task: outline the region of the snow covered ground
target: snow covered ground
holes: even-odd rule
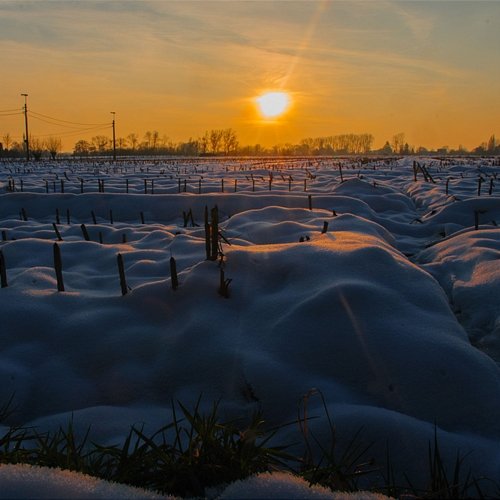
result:
[[[135,499],[161,499],[174,500],[178,497],[161,495],[157,493],[101,480],[70,471],[24,465],[0,465],[0,498],[17,499],[37,498],[58,499],[78,498],[83,499],[91,498],[108,500],[112,498]],[[274,473],[262,473],[244,480],[234,482],[228,486],[222,488],[216,498],[225,499],[261,499],[277,498],[291,500],[309,498],[319,500],[381,500],[389,498],[383,495],[367,492],[352,493],[334,492],[320,486],[309,486],[306,481],[290,474],[281,472]]]
[[[373,444],[368,453],[383,467],[388,446],[397,475],[404,472],[423,487],[427,477],[427,448],[436,427],[442,454],[453,465],[458,450],[474,473],[500,481],[500,228],[500,187],[498,159],[421,159],[434,183],[419,170],[415,182],[412,158],[395,161],[216,159],[111,163],[62,161],[49,164],[0,163],[0,246],[6,265],[7,287],[0,289],[0,405],[14,395],[15,412],[4,425],[28,425],[53,430],[73,419],[76,431],[84,434],[90,424],[92,439],[104,445],[120,442],[135,423],[154,431],[171,419],[170,399],[193,405],[201,393],[207,407],[220,397],[222,413],[229,418],[247,416],[258,406],[272,425],[296,419],[298,401],[313,388],[321,390],[336,426],[340,450],[362,427],[360,439]],[[204,210],[218,205],[225,278],[230,279],[228,298],[219,295],[220,263],[206,260]],[[320,439],[328,440],[329,428],[320,397],[309,396],[310,430]],[[52,250],[57,238],[53,224],[58,228],[65,292],[58,292]],[[116,254],[122,254],[129,293],[122,297]],[[280,443],[297,442],[298,427],[287,427],[278,436]],[[169,257],[175,257],[179,278],[178,290],[171,289]],[[85,225],[90,241],[85,240],[81,225]]]

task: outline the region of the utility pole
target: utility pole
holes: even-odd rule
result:
[[[115,117],[116,113],[114,112],[110,112],[113,116],[112,126],[113,140],[113,161],[116,161],[116,145],[115,126]]]
[[[26,160],[28,161],[30,160],[30,156],[29,141],[28,129],[27,100],[28,94],[22,92],[21,96],[24,96],[25,100],[24,108],[25,124],[25,135],[26,155]]]

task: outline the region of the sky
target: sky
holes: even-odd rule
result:
[[[79,125],[71,128],[48,124],[45,117],[29,118],[30,134],[41,138],[51,135],[63,138],[65,150],[71,150],[76,140],[99,134],[111,136],[111,112],[115,112],[117,138],[135,132],[141,139],[147,130],[157,130],[175,142],[198,137],[213,128],[234,128],[241,144],[297,143],[304,138],[350,133],[372,133],[378,148],[401,131],[410,145],[436,148],[444,146],[473,148],[494,134],[500,135],[500,1],[333,1],[321,0],[295,1],[108,1],[0,1],[0,65],[2,69],[0,100],[0,138],[7,132],[16,140],[22,140],[24,122],[22,114],[8,115],[2,111],[20,110],[24,104],[23,92],[28,94],[28,110]],[[292,102],[287,112],[276,119],[265,119],[257,110],[255,98],[265,91],[287,91]],[[106,124],[106,128],[81,131],[88,124]]]

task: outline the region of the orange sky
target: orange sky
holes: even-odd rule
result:
[[[377,148],[398,132],[405,132],[409,144],[434,148],[444,146],[473,148],[495,133],[500,137],[500,2],[462,1],[291,1],[80,1],[0,1],[0,62],[2,70],[0,101],[0,139],[6,133],[21,141],[24,128],[23,115],[7,116],[6,110],[20,110],[24,103],[21,93],[28,93],[28,108],[34,112],[75,123],[112,123],[111,111],[116,111],[117,135],[125,137],[134,131],[141,139],[147,130],[157,130],[174,141],[196,138],[209,128],[235,128],[241,144],[297,143],[301,138],[350,133],[373,133]],[[64,139],[64,150],[71,150],[76,140],[99,134],[111,135],[111,129],[83,131],[84,126],[58,126],[30,117],[30,134],[41,137],[53,134]],[[286,115],[269,123],[257,114],[254,98],[263,90],[289,91],[293,103]]]

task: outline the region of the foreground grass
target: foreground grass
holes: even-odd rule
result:
[[[141,428],[132,427],[123,444],[119,446],[103,446],[89,441],[88,434],[80,439],[76,438],[71,421],[66,429],[60,428],[56,433],[40,433],[32,428],[10,428],[0,439],[0,463],[17,464],[21,463],[72,470],[107,480],[181,496],[206,496],[207,489],[266,471],[287,470],[306,479],[311,484],[319,484],[335,490],[357,491],[360,478],[367,478],[374,473],[384,478],[384,483],[371,489],[395,497],[408,494],[421,498],[485,498],[481,486],[487,479],[478,479],[463,470],[463,457],[458,456],[450,476],[441,457],[437,437],[429,447],[428,465],[429,477],[427,490],[420,490],[412,486],[411,480],[407,478],[405,486],[397,486],[389,457],[382,471],[369,457],[369,445],[362,444],[358,433],[354,436],[345,450],[340,455],[336,447],[335,430],[322,395],[318,391],[304,395],[297,420],[304,440],[304,454],[299,457],[287,452],[288,446],[269,446],[280,429],[267,429],[261,413],[255,413],[249,422],[221,422],[218,415],[218,404],[214,404],[210,412],[202,414],[199,401],[191,411],[180,403],[172,404],[173,420],[151,435],[146,435]],[[317,440],[308,428],[307,401],[314,394],[320,395],[331,432],[331,439],[327,446]],[[0,423],[8,414],[9,403],[0,409]],[[497,486],[495,497],[500,493]]]

